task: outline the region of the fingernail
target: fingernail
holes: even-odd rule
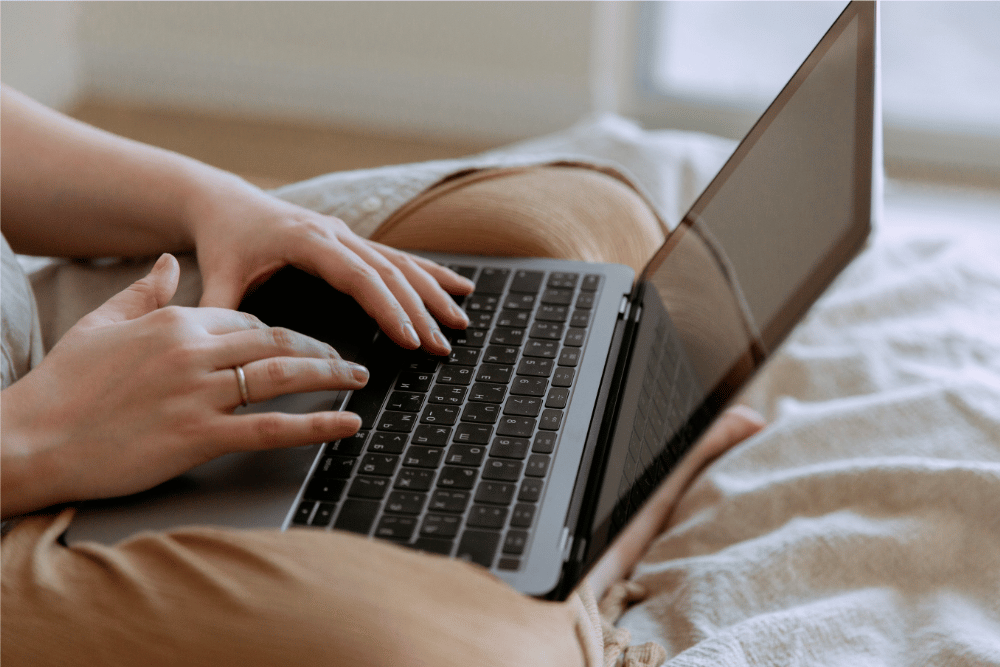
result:
[[[358,364],[350,363],[349,367],[355,381],[363,384],[367,383],[369,376],[369,372],[365,367]]]
[[[419,347],[421,343],[419,336],[411,323],[407,322],[404,326],[404,332],[409,340],[412,346]]]
[[[452,304],[450,309],[452,314],[456,317],[462,320],[466,326],[471,322],[467,314],[456,304]]]
[[[452,348],[450,344],[446,338],[441,331],[438,330],[433,333],[432,337],[438,345],[444,348],[450,353]]]
[[[157,272],[163,269],[167,265],[169,253],[163,253],[154,264],[151,271],[153,272]]]

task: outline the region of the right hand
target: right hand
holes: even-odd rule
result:
[[[242,401],[234,366],[243,366],[251,403],[288,393],[361,388],[367,381],[367,370],[342,359],[331,346],[286,329],[268,327],[252,316],[226,309],[165,307],[178,287],[179,267],[173,255],[163,255],[149,274],[76,323],[36,368],[2,392],[3,443],[2,490],[4,517],[63,502],[123,495],[147,489],[228,452],[306,445],[351,436],[361,425],[356,414],[332,411],[298,415],[276,413],[233,415]]]

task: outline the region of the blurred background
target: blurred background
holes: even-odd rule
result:
[[[4,82],[49,105],[106,129],[195,156],[269,187],[335,170],[464,155],[566,127],[592,113],[613,112],[637,119],[646,127],[694,130],[738,138],[749,128],[846,3],[840,2],[14,2],[0,2],[0,74]],[[1000,2],[887,2],[883,4],[883,72],[887,169],[896,178],[1000,189]]]

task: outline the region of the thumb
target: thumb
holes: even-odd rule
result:
[[[180,268],[176,258],[168,253],[164,253],[155,264],[150,273],[107,301],[88,316],[87,323],[92,325],[111,324],[139,318],[166,305],[175,293],[179,282]]]
[[[199,303],[199,307],[208,307],[236,309],[239,305],[244,292],[238,287],[238,281],[216,273],[203,273],[203,292]]]

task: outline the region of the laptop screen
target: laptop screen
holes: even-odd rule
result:
[[[833,278],[869,231],[871,211],[874,41],[872,8],[855,2],[844,13],[761,118],[642,274],[670,315],[708,399],[714,391],[718,403],[725,402],[787,334],[804,311]]]

